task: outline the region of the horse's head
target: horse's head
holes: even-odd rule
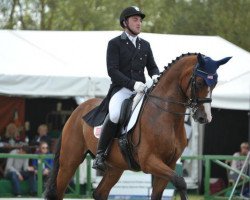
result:
[[[186,84],[181,85],[182,89],[186,88],[186,95],[189,99],[188,106],[191,107],[194,120],[200,123],[207,123],[211,122],[212,118],[211,111],[211,104],[212,98],[211,100],[212,91],[216,85],[218,77],[217,70],[219,66],[224,64],[228,62],[232,57],[227,57],[217,61],[215,61],[210,58],[200,54],[197,54],[197,61],[193,69],[189,71],[189,80],[186,76]],[[190,77],[191,72],[191,79]]]

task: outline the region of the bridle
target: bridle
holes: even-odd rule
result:
[[[187,102],[182,102],[174,100],[167,98],[167,99],[157,96],[150,94],[153,88],[150,88],[149,92],[145,94],[148,99],[149,100],[153,98],[159,100],[163,102],[177,104],[182,105],[187,108],[189,108],[193,111],[191,112],[194,113],[197,111],[199,105],[205,103],[210,103],[212,102],[212,98],[201,98],[197,97],[196,92],[197,91],[196,86],[196,77],[197,77],[196,73],[198,69],[199,65],[199,63],[198,63],[194,66],[193,71],[191,77],[188,84],[186,92],[190,87],[191,89],[191,94],[190,98],[188,98]],[[178,115],[190,115],[190,113],[183,113],[179,112],[171,111],[167,109],[163,108],[154,101],[151,101],[155,106],[164,111],[167,112]],[[201,71],[200,68],[199,71]]]
[[[192,98],[188,99],[188,103],[187,107],[194,108],[195,108],[200,104],[206,103],[210,103],[212,102],[212,98],[200,98],[196,96],[196,75],[197,77],[196,73],[198,69],[199,65],[199,63],[197,63],[194,68],[193,71],[192,75],[189,81],[189,83],[187,87],[189,88],[191,84],[191,97]],[[201,71],[200,69],[199,71]]]

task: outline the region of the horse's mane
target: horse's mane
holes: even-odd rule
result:
[[[160,80],[160,79],[164,73],[166,71],[175,64],[178,60],[183,59],[181,58],[188,56],[197,55],[200,53],[193,53],[187,52],[189,53],[183,54],[177,57],[173,60],[172,61],[170,64],[169,62],[167,66],[164,66],[164,70],[161,72],[160,72],[158,80]]]

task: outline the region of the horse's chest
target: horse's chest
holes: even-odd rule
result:
[[[156,153],[161,157],[165,159],[163,160],[172,160],[174,158],[179,157],[181,153],[183,150],[183,148],[179,141],[174,137],[170,135],[169,137],[159,137],[157,140]]]

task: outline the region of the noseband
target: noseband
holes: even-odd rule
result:
[[[186,91],[191,87],[191,96],[192,97],[188,98],[187,102],[181,102],[173,100],[168,99],[164,99],[160,97],[149,94],[151,93],[146,94],[147,97],[157,99],[164,102],[169,103],[179,104],[182,105],[187,108],[191,108],[193,113],[195,113],[197,110],[199,105],[205,103],[210,103],[212,102],[212,98],[200,98],[196,96],[196,72],[199,66],[199,63],[197,63],[194,68],[190,79]],[[166,112],[167,112],[178,115],[190,115],[190,113],[183,113],[171,111],[168,110],[159,106],[156,102],[152,101],[158,108]]]

